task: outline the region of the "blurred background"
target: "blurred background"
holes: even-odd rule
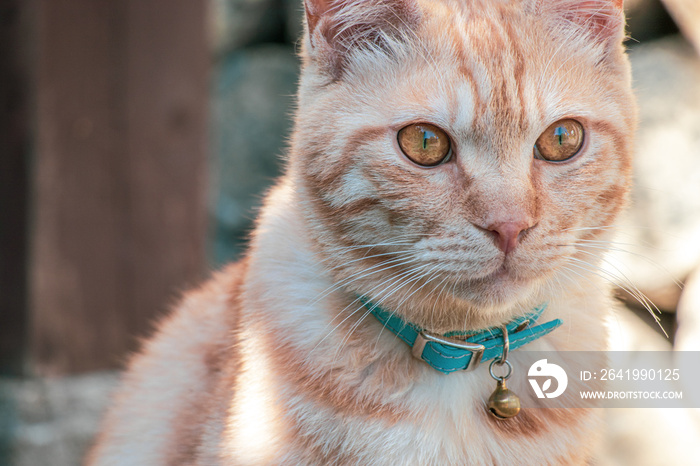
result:
[[[182,291],[204,279],[210,270],[240,255],[262,194],[280,172],[280,161],[291,126],[299,63],[296,53],[302,26],[301,0],[0,0],[0,465],[77,465],[90,442],[125,359]],[[700,0],[627,0],[630,53],[641,114],[633,206],[623,225],[620,243],[610,260],[610,274],[620,282],[619,298],[629,306],[629,328],[638,329],[628,346],[636,349],[671,348],[700,350],[700,18]],[[642,450],[627,421],[617,421],[624,439],[609,453],[620,458],[617,464],[663,464]],[[663,311],[659,317],[669,339],[633,296],[640,290]],[[685,428],[685,441],[697,442],[696,430]]]

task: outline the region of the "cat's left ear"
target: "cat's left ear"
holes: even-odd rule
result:
[[[556,14],[559,18],[563,29],[575,28],[593,41],[604,45],[619,46],[625,37],[625,24],[623,0],[537,0],[538,10]]]
[[[400,42],[410,29],[415,29],[420,16],[419,10],[414,0],[304,0],[306,15],[306,28],[305,41],[311,58],[319,64],[323,70],[336,77],[340,76],[347,65],[349,56],[355,51],[366,49],[387,49],[391,43]]]

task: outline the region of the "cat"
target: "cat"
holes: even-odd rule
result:
[[[198,289],[191,291],[131,362],[87,463],[92,465],[413,464],[588,464],[603,430],[601,409],[523,409],[511,419],[498,419],[484,407],[495,385],[484,362],[473,370],[442,371],[430,365],[395,333],[413,327],[435,336],[500,328],[544,308],[537,324],[556,322],[523,350],[604,350],[606,343],[605,322],[611,307],[607,284],[596,273],[602,250],[586,246],[607,239],[630,190],[632,141],[637,119],[629,67],[622,43],[624,36],[623,0],[307,0],[298,104],[285,174],[267,195],[245,256]],[[495,331],[504,358],[518,371],[521,350],[504,349],[506,336]],[[529,389],[523,377],[511,379],[507,387],[524,397]],[[382,316],[404,322],[392,331]]]

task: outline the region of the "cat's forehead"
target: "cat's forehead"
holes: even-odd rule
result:
[[[575,83],[571,83],[559,76],[540,72],[541,68],[525,62],[524,58],[508,54],[486,60],[462,50],[451,49],[429,54],[421,51],[401,64],[386,66],[391,69],[365,73],[361,83],[352,82],[348,98],[350,106],[362,105],[362,119],[368,118],[368,113],[377,113],[378,124],[388,121],[396,125],[413,121],[427,120],[459,134],[454,135],[472,138],[481,135],[492,142],[495,134],[511,141],[526,133],[533,127],[573,112],[578,114],[590,112],[590,103],[595,101]],[[383,79],[375,79],[380,73]]]
[[[431,7],[431,14],[402,59],[389,61],[386,68],[372,64],[375,72],[365,69],[361,73],[365,82],[376,91],[375,98],[389,104],[380,108],[397,122],[427,118],[470,137],[482,136],[492,143],[494,134],[498,134],[501,140],[510,140],[531,136],[530,131],[538,133],[553,121],[573,114],[583,116],[596,113],[606,102],[605,96],[611,87],[624,85],[624,78],[597,67],[599,50],[592,46],[552,31],[545,28],[533,13],[515,8],[521,2],[499,2],[516,20],[504,24],[503,17],[496,17],[493,11],[470,14],[464,11],[463,2],[449,2],[445,4],[460,7],[452,10],[445,8],[444,2],[433,2],[442,7]],[[379,80],[365,78],[379,74],[386,78]],[[614,113],[615,108],[606,108],[606,114]]]

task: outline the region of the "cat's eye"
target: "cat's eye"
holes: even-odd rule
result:
[[[584,128],[578,121],[571,119],[564,119],[556,122],[548,127],[539,137],[536,142],[534,150],[536,157],[551,162],[559,162],[567,160],[571,158],[578,153],[582,146],[584,141]]]
[[[428,167],[435,166],[450,159],[451,151],[451,143],[447,134],[441,129],[434,125],[426,123],[419,123],[406,126],[399,131],[397,137],[399,146],[404,154],[411,160],[417,164]]]

